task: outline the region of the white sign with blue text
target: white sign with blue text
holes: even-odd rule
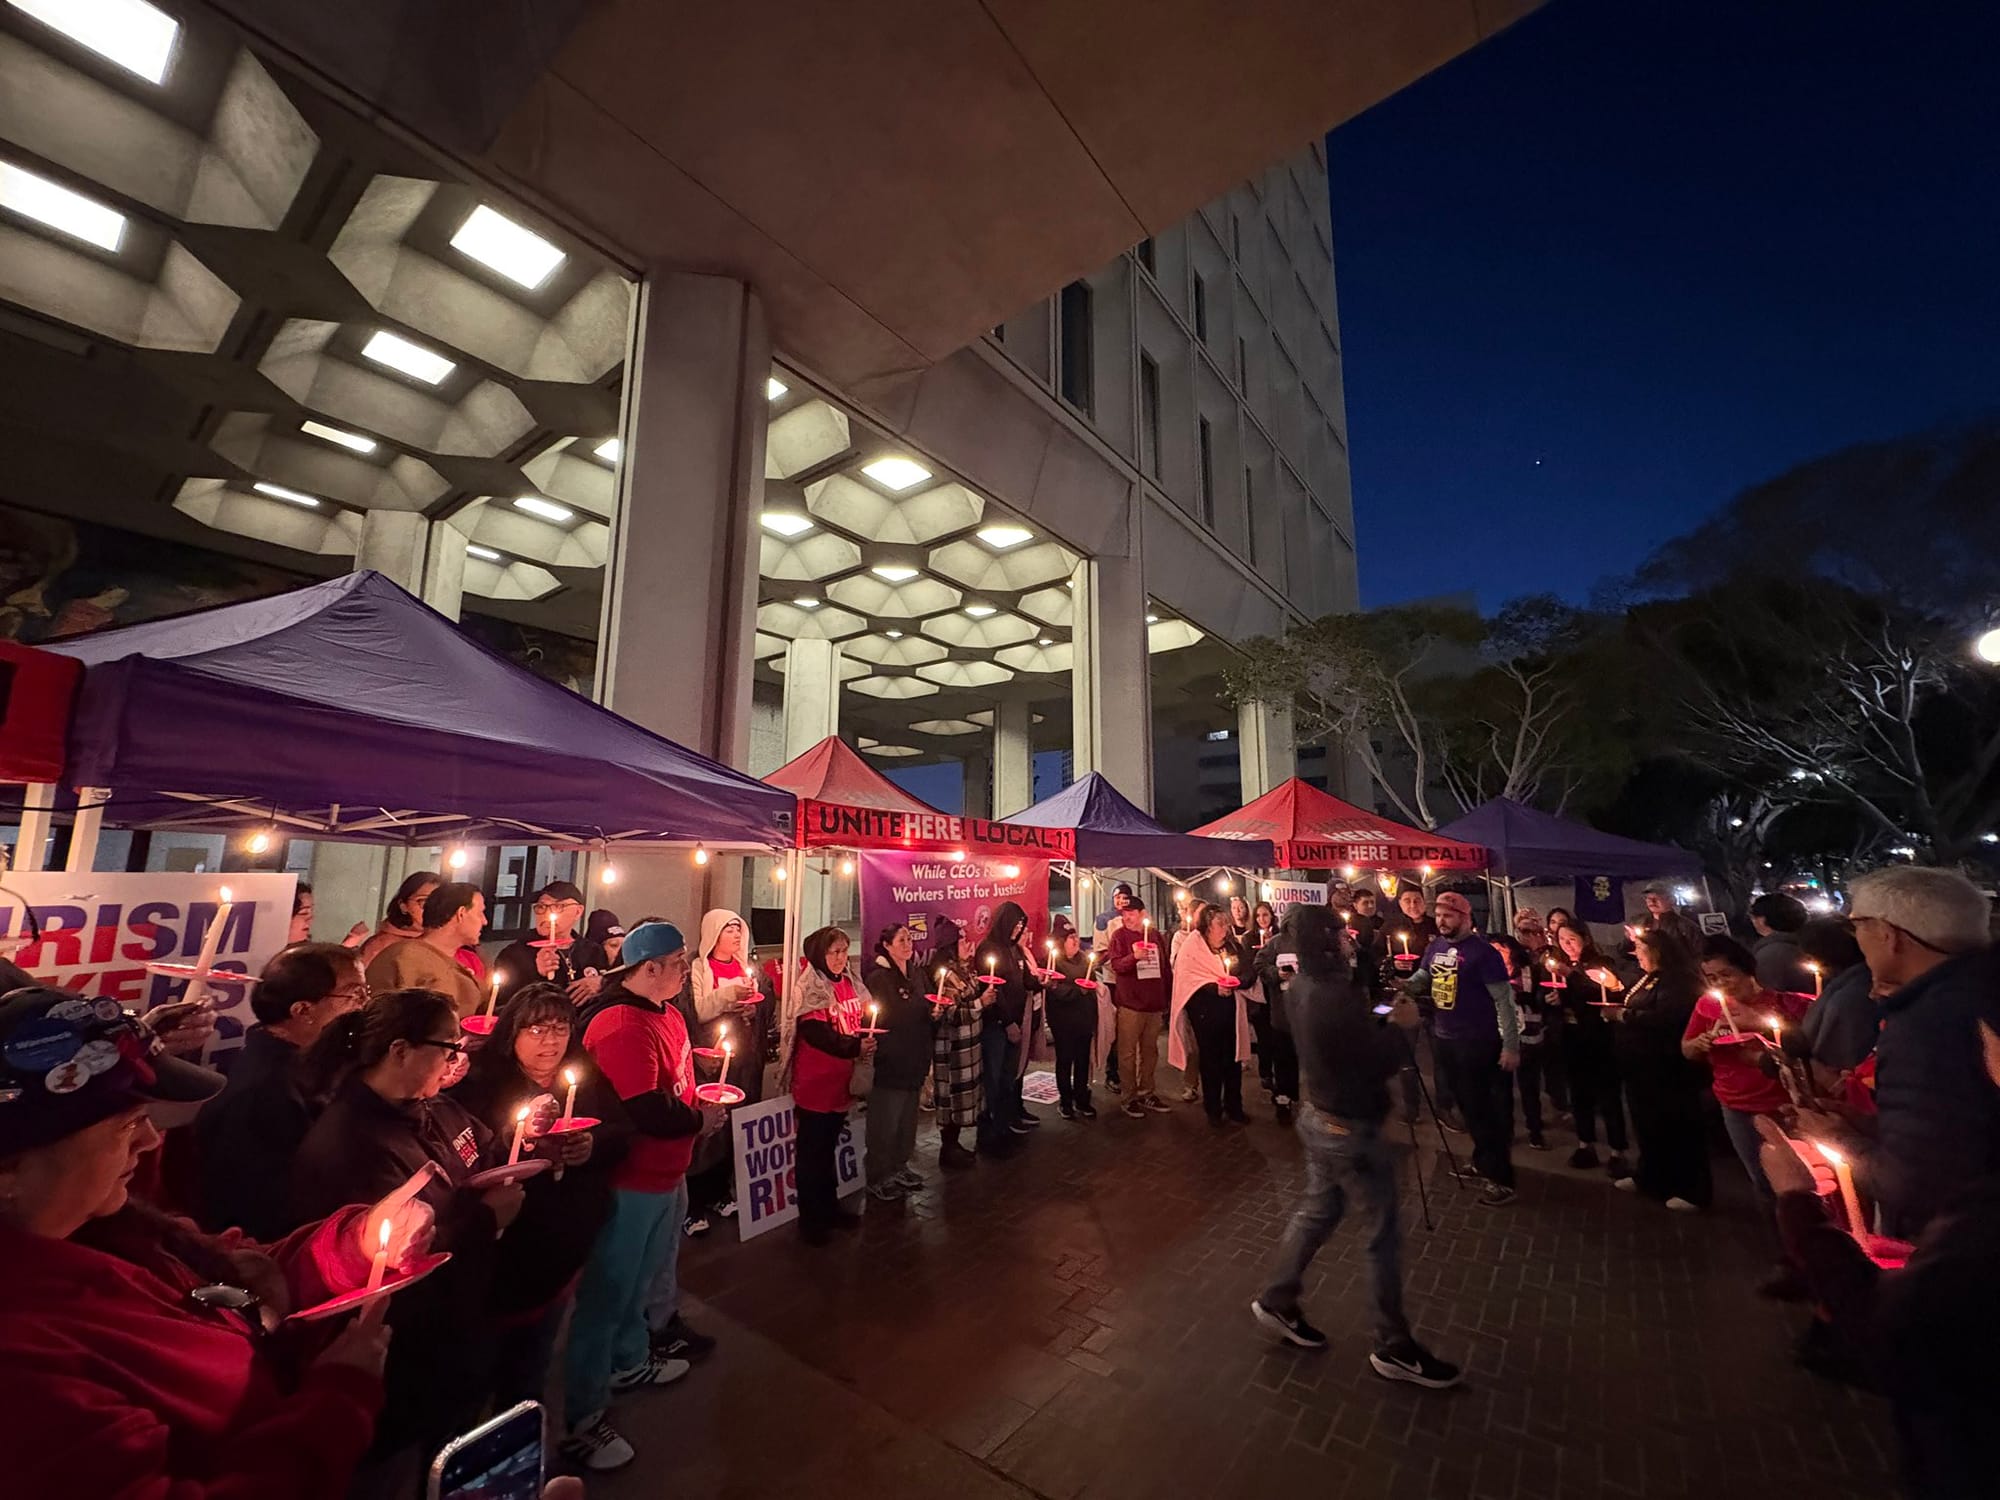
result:
[[[739,1237],[744,1241],[798,1217],[794,1163],[794,1105],[789,1094],[732,1110],[727,1123],[732,1135]],[[860,1148],[851,1110],[834,1153],[838,1195],[847,1196],[865,1186]]]

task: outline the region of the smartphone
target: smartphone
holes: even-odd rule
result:
[[[543,1408],[535,1401],[526,1401],[452,1440],[439,1453],[430,1468],[428,1500],[539,1500],[544,1482],[545,1461]]]

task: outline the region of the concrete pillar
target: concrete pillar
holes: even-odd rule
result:
[[[1296,773],[1296,748],[1293,725],[1293,710],[1289,705],[1277,707],[1255,701],[1239,704],[1237,733],[1241,800],[1246,803],[1270,791],[1291,778]]]
[[[1094,769],[1107,777],[1134,803],[1150,811],[1153,795],[1149,656],[1146,625],[1147,595],[1134,527],[1128,555],[1084,559],[1073,574],[1072,670],[1074,771],[1079,777]]]
[[[728,765],[747,765],[751,714],[758,524],[762,504],[771,343],[760,302],[744,283],[723,277],[660,270],[644,278],[637,304],[622,423],[622,458],[597,662],[596,698],[618,714]],[[698,868],[684,849],[653,853],[620,850],[616,907],[622,917],[648,912],[670,915],[692,935],[703,909],[741,901],[742,863],[718,858]]]
[[[1011,699],[995,703],[992,743],[993,776],[992,785],[992,815],[1003,818],[1025,809],[1034,801],[1033,784],[1032,705],[1024,699]]]
[[[788,643],[785,659],[783,708],[784,758],[787,762],[838,732],[842,654],[834,642],[803,638]],[[799,890],[789,894],[799,909],[802,933],[809,933],[833,921],[833,883],[841,877],[819,873],[823,864],[838,872],[837,856],[829,855],[809,860],[802,870]],[[772,887],[772,895],[759,898],[767,901],[784,895],[781,890]]]
[[[961,791],[959,813],[968,818],[989,818],[995,816],[997,810],[993,800],[996,778],[994,758],[990,748],[969,750],[961,761]]]

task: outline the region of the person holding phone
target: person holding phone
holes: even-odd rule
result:
[[[285,1315],[365,1285],[383,1216],[392,1218],[391,1263],[423,1250],[430,1212],[414,1202],[391,1214],[352,1203],[272,1244],[260,1246],[235,1233],[211,1236],[130,1198],[129,1183],[161,1138],[150,1112],[163,1106],[183,1111],[221,1091],[221,1076],[165,1054],[151,1034],[111,1005],[59,990],[31,986],[0,999],[0,1263],[0,1440],[7,1455],[7,1493],[24,1496],[267,1495],[297,1500],[343,1500],[373,1436],[390,1336],[380,1299],[346,1322],[280,1330]]]

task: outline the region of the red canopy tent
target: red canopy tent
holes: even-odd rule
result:
[[[765,777],[765,783],[793,793],[800,800],[795,839],[799,848],[890,849],[994,855],[1060,860],[1074,859],[1075,830],[1033,827],[942,813],[896,786],[837,736],[831,736]]]
[[[1303,869],[1355,867],[1383,869],[1485,870],[1491,860],[1485,847],[1442,838],[1377,816],[1294,778],[1232,813],[1192,832],[1203,837],[1272,841],[1279,869]]]

